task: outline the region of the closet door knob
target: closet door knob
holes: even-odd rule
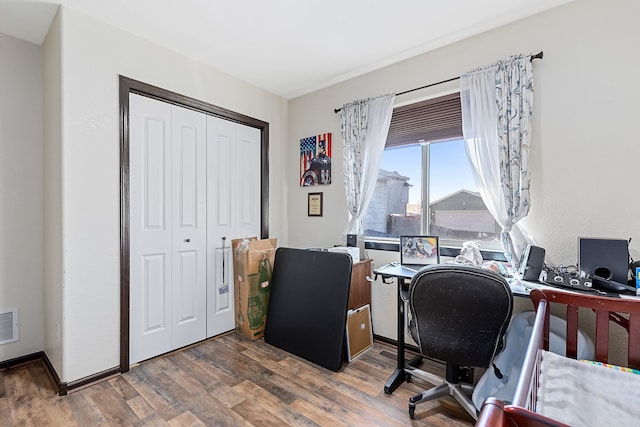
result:
[[[184,240],[187,244],[188,243],[190,242],[190,239],[188,238]]]

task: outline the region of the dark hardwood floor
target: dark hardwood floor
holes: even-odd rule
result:
[[[71,392],[66,396],[57,396],[41,362],[33,362],[0,371],[0,427],[31,426],[317,426],[473,426],[473,420],[450,397],[418,405],[415,420],[410,420],[407,409],[409,396],[431,386],[420,381],[403,384],[391,395],[384,395],[383,387],[395,365],[395,347],[376,341],[374,347],[350,363],[345,363],[340,372],[333,372],[265,343],[264,340],[250,341],[232,332],[178,351],[152,359],[132,368],[129,372]],[[433,373],[442,374],[442,365],[425,361]]]

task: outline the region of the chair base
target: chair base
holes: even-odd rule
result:
[[[477,422],[478,416],[478,412],[471,399],[474,387],[470,384],[459,382],[455,382],[449,381],[428,372],[413,368],[408,368],[407,372],[432,384],[436,385],[435,387],[424,391],[414,396],[409,399],[409,417],[414,420],[416,405],[423,402],[440,398],[446,396],[452,396]]]

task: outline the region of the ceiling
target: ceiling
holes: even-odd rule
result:
[[[566,0],[211,0],[0,0],[0,32],[38,44],[42,43],[59,4],[73,9],[213,67],[230,75],[288,99],[294,98],[368,72],[572,1]]]

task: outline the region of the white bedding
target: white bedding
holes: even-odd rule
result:
[[[582,362],[543,351],[538,390],[536,412],[575,427],[630,426],[640,425],[640,375]]]

